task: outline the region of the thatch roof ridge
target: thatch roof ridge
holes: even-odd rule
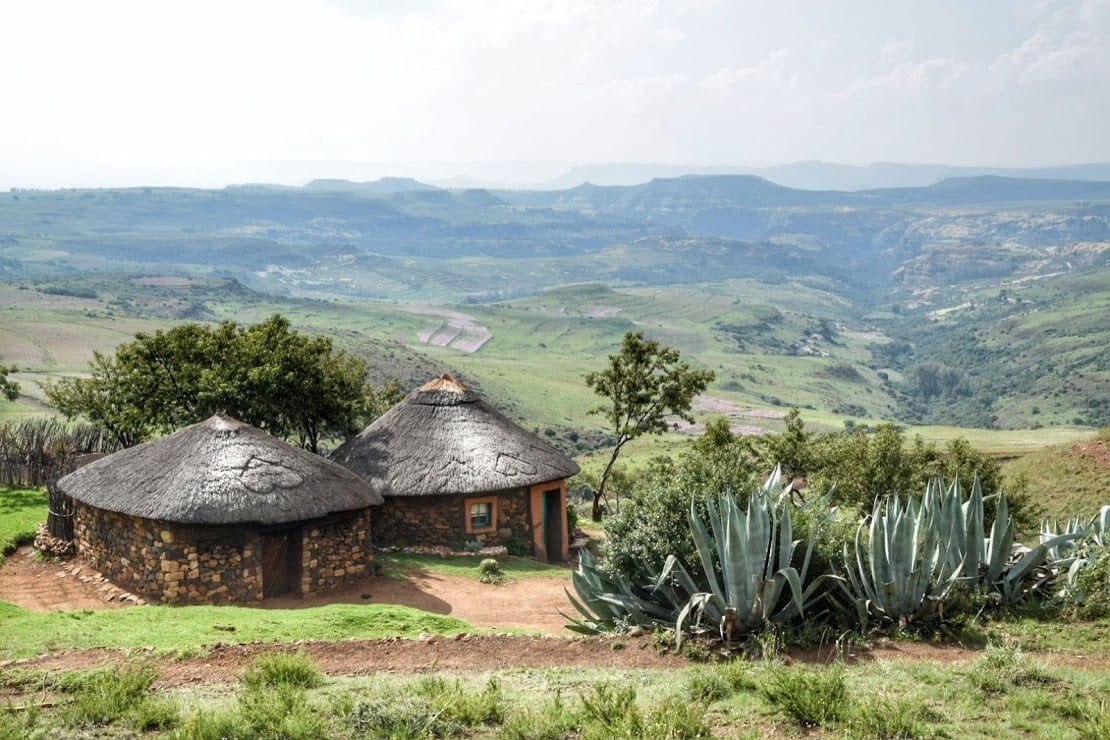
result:
[[[387,496],[412,496],[475,493],[516,488],[567,478],[579,472],[578,465],[541,438],[521,427],[486,402],[460,381],[446,374],[420,387],[333,453],[332,459],[361,476]]]
[[[336,512],[363,508],[382,503],[382,496],[366,481],[322,457],[296,447],[229,416],[218,414],[159,439],[119,451],[81,468],[57,481],[59,489],[77,500],[100,509],[151,519],[194,524],[281,523],[308,520]]]

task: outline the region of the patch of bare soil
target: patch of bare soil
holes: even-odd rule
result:
[[[399,604],[435,613],[454,616],[478,627],[497,629],[526,629],[559,636],[572,634],[564,628],[567,621],[559,612],[574,613],[564,589],[569,587],[569,573],[548,577],[535,577],[498,584],[483,584],[473,578],[443,574],[422,570],[407,570],[402,578],[382,577],[366,579],[335,593],[317,597],[269,599],[262,605],[267,608],[300,608],[331,603],[370,603]]]
[[[77,560],[60,563],[35,560],[31,547],[22,547],[12,554],[0,568],[0,599],[34,611],[40,612],[116,608],[142,603],[140,599],[122,590],[104,578],[98,573]]]
[[[303,641],[281,644],[217,644],[204,656],[178,661],[166,655],[153,658],[159,673],[157,687],[233,683],[252,660],[267,653],[298,651],[310,656],[327,675],[354,676],[382,673],[413,674],[439,671],[478,672],[509,668],[589,668],[677,670],[692,665],[690,660],[672,651],[659,651],[647,634],[636,636],[557,638],[513,635],[461,635],[452,637],[430,636],[417,640],[397,638],[332,642]],[[851,647],[839,658],[849,664],[880,660],[913,660],[947,665],[975,661],[983,653],[958,646],[917,643],[882,643],[868,648]],[[91,649],[0,663],[0,670],[13,666],[48,671],[67,671],[119,665],[136,659],[136,654],[114,649]],[[1110,667],[1109,659],[1053,654],[1035,654],[1035,659],[1049,665],[1104,669]],[[816,650],[797,650],[784,657],[787,663],[829,663],[837,657],[834,648]],[[8,686],[1,692],[11,697],[24,691],[19,686]]]
[[[1075,455],[1081,459],[1089,460],[1092,465],[1096,467],[1110,467],[1110,444],[1103,440],[1099,439],[1091,442],[1081,443],[1077,445],[1070,451],[1066,454],[1069,456]]]

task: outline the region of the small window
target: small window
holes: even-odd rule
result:
[[[494,498],[467,501],[467,533],[484,532],[494,530],[496,512]]]

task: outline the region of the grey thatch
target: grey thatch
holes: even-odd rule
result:
[[[153,441],[117,452],[59,479],[57,486],[65,493],[90,506],[133,516],[189,524],[284,523],[312,519],[336,512],[359,509],[382,503],[383,499],[366,481],[324,458],[288,444],[252,426],[220,413],[207,420]]]
[[[510,489],[567,478],[579,472],[577,464],[542,439],[509,420],[463,384],[447,374],[422,386],[333,453],[332,459],[363,477],[387,496],[418,496],[448,494],[466,494]]]

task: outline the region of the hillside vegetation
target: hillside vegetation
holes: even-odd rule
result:
[[[926,187],[849,192],[792,190],[747,175],[659,179],[629,188],[584,186],[553,192],[444,190],[401,180],[367,184],[316,182],[305,188],[240,187],[215,190],[160,188],[8,192],[0,196],[0,362],[18,364],[25,396],[0,408],[1,415],[42,413],[40,382],[54,373],[81,373],[93,349],[108,351],[138,332],[186,321],[259,321],[278,310],[301,329],[329,334],[339,347],[367,358],[375,381],[397,376],[408,387],[450,368],[475,383],[516,418],[566,434],[574,426],[590,432],[592,401],[580,382],[630,330],[642,330],[717,375],[706,416],[717,410],[803,408],[832,425],[897,420],[903,423],[1008,429],[1061,426],[1096,427],[1110,423],[1110,372],[1105,355],[1110,277],[1110,185],[1098,182],[965,178]]]

